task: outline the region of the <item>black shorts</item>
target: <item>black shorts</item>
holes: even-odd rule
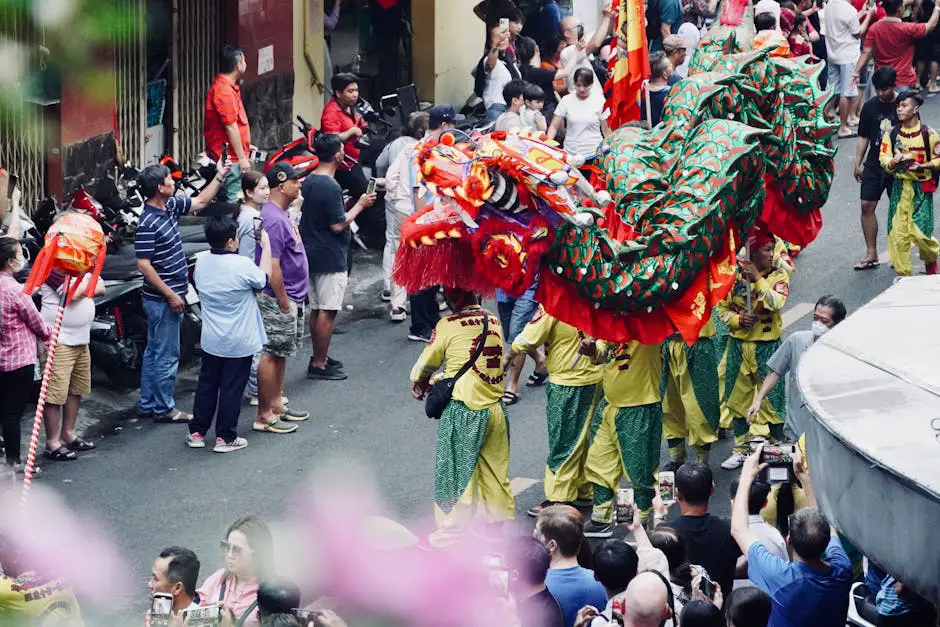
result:
[[[862,201],[869,201],[878,202],[885,191],[890,192],[893,179],[880,168],[875,168],[866,164],[863,168],[860,193],[860,197]]]

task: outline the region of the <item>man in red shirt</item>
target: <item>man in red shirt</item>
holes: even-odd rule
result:
[[[888,66],[894,68],[897,74],[897,86],[916,88],[920,86],[913,68],[914,44],[917,39],[923,38],[936,27],[940,18],[940,3],[936,3],[927,23],[903,23],[900,18],[902,0],[883,0],[882,5],[886,12],[886,17],[869,28],[865,41],[864,48],[857,62],[852,79],[856,84],[861,72],[874,53],[875,67]]]
[[[367,182],[361,167],[358,163],[360,151],[357,141],[363,134],[366,124],[365,120],[356,112],[356,105],[359,99],[359,80],[356,75],[349,73],[339,73],[332,77],[331,84],[333,96],[325,106],[321,118],[321,132],[339,135],[344,144],[344,151],[347,157],[357,162],[353,167],[347,162],[335,172],[335,179],[342,188],[347,190],[351,199],[357,200],[366,192]]]
[[[204,136],[206,144],[207,154],[212,161],[220,159],[223,144],[227,143],[229,147],[227,156],[234,164],[225,179],[223,186],[227,202],[236,202],[241,183],[241,174],[252,169],[252,165],[248,157],[250,150],[250,130],[247,116],[240,93],[239,83],[247,70],[247,64],[244,53],[240,48],[228,45],[222,49],[220,57],[220,71],[207,92],[204,110]]]

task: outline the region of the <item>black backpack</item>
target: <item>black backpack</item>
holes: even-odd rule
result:
[[[648,0],[645,14],[647,23],[646,28],[647,42],[651,42],[662,37],[661,28],[662,23],[661,19],[660,0]]]

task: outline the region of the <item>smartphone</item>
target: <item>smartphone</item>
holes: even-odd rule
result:
[[[209,605],[196,608],[188,609],[183,612],[184,618],[188,620],[187,624],[191,627],[216,627],[221,622],[221,607],[218,605]]]
[[[580,24],[577,27],[577,33],[578,41],[579,41],[583,40],[585,32],[584,30],[584,26]]]
[[[617,490],[615,501],[615,516],[617,524],[631,524],[633,519],[634,497],[634,492],[633,488],[622,488]]]
[[[8,200],[12,198],[14,192],[18,184],[18,176],[14,174],[10,173],[9,176],[8,190],[7,191],[8,196]]]
[[[254,217],[253,220],[253,236],[256,242],[261,242],[261,234],[263,230],[263,225],[261,217]]]
[[[700,580],[699,589],[707,598],[712,599],[714,598],[715,590],[715,585],[710,579],[707,574],[708,573],[704,573]]]
[[[508,569],[504,568],[494,568],[489,570],[488,575],[488,587],[493,595],[503,598],[508,598],[509,594],[509,589],[510,573]]]
[[[315,610],[294,608],[290,610],[291,614],[300,619],[305,627],[310,623],[316,624],[321,614],[320,610]]]
[[[220,154],[219,163],[223,165],[225,164],[228,157],[229,151],[229,146],[228,142],[223,142]]]
[[[768,444],[763,447],[760,459],[760,463],[766,463],[772,465],[792,465],[792,456],[795,449],[793,444],[779,445]]]
[[[499,23],[499,28],[501,33],[505,34],[509,32],[509,18],[500,18]]]
[[[172,612],[173,604],[173,595],[166,593],[156,592],[153,594],[150,612],[151,619],[150,624],[156,626],[167,625]]]
[[[367,184],[367,188],[366,192],[367,194],[371,194],[375,193],[376,185],[376,180],[373,176],[373,178],[370,178]]]
[[[675,472],[671,471],[660,471],[658,481],[660,498],[664,504],[670,504],[675,502]]]

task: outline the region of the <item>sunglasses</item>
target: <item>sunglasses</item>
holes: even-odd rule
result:
[[[254,552],[250,549],[235,545],[234,545],[224,540],[218,544],[224,556],[230,554],[235,558],[239,558],[244,554],[250,554]]]

